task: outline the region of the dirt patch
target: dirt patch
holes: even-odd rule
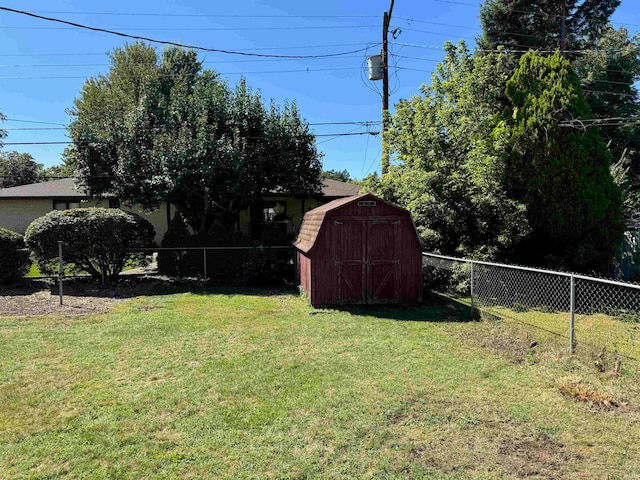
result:
[[[535,355],[539,347],[538,340],[530,333],[524,330],[516,331],[511,331],[505,328],[500,328],[485,322],[477,327],[469,330],[462,334],[465,340],[469,340],[483,348],[490,350],[494,353],[505,357],[511,362],[517,364],[521,364],[535,361]]]
[[[63,302],[61,306],[57,283],[40,280],[27,282],[17,287],[8,287],[0,288],[0,316],[31,316],[59,314],[64,315],[89,315],[105,313],[118,304],[130,298],[144,296],[179,292],[191,288],[202,287],[197,281],[191,282],[159,276],[140,277],[126,276],[115,286],[103,287],[96,282],[88,278],[76,279],[68,279],[63,285]],[[140,309],[146,311],[154,307],[143,305]]]
[[[555,479],[566,478],[563,471],[566,464],[575,459],[575,455],[569,453],[564,445],[542,433],[538,433],[532,436],[501,440],[498,447],[499,462],[505,470],[520,478],[536,478]]]
[[[31,316],[56,314],[69,315],[83,315],[104,313],[120,302],[125,298],[107,298],[103,297],[99,298],[91,296],[67,296],[63,298],[63,303],[61,306],[59,296],[53,294],[47,290],[42,290],[30,293],[25,292],[23,295],[0,295],[0,316]]]

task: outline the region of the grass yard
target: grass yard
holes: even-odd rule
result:
[[[469,307],[440,297],[436,304],[415,309],[313,310],[295,294],[213,290],[199,294],[176,294],[137,298],[120,304],[106,315],[77,317],[0,318],[0,478],[398,478],[464,479],[469,478],[629,478],[640,475],[640,419],[636,373],[625,364],[621,378],[597,372],[587,364],[559,356],[539,338],[540,347],[527,350],[532,335],[498,322],[470,322]],[[615,409],[562,396],[558,386],[580,381],[616,399]],[[522,355],[510,355],[520,345]]]
[[[598,350],[605,348],[610,352],[634,358],[640,360],[640,326],[635,317],[628,316],[634,321],[624,321],[605,314],[595,314],[591,315],[575,314],[574,326],[577,348],[585,347]],[[566,338],[565,344],[567,349],[569,348],[569,312],[543,312],[533,309],[522,311],[515,311],[506,307],[495,306],[482,309],[503,318],[513,320],[555,333]]]

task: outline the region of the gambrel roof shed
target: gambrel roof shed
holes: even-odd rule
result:
[[[299,280],[313,306],[326,305],[390,303],[407,304],[418,303],[421,299],[422,267],[421,245],[414,224],[408,211],[370,194],[347,197],[330,202],[306,213],[296,243]]]

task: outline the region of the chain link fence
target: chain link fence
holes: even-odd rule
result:
[[[423,252],[423,262],[426,287],[432,290],[444,293],[453,293],[470,299],[471,305],[481,313],[515,321],[566,339],[567,350],[572,353],[581,348],[610,352],[636,360],[640,360],[640,285],[596,278],[581,275],[450,257]]]

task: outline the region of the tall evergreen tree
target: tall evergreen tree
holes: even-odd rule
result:
[[[513,107],[505,112],[494,133],[494,138],[504,145],[505,170],[505,183],[509,196],[527,205],[527,215],[533,232],[518,248],[519,260],[529,264],[547,265],[583,271],[604,270],[614,253],[614,247],[623,232],[621,195],[609,172],[611,155],[597,130],[590,129],[585,132],[563,129],[559,124],[570,118],[590,118],[591,111],[583,95],[578,78],[568,62],[557,53],[552,56],[542,56],[530,51],[520,59],[519,66],[507,84],[507,94]]]

